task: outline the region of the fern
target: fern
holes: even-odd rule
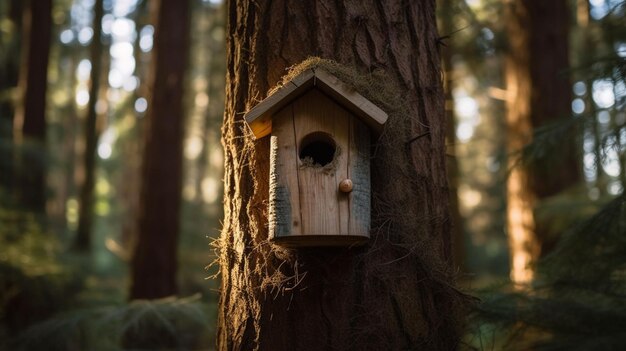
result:
[[[127,349],[138,350],[201,350],[208,349],[209,342],[208,337],[212,328],[209,325],[211,308],[200,301],[200,294],[185,298],[168,298],[150,301],[135,301],[125,305],[78,310],[65,313],[31,327],[12,340],[7,346],[14,350],[123,350]]]

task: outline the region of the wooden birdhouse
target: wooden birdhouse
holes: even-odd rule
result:
[[[269,219],[269,234],[274,243],[286,246],[346,246],[365,242],[369,239],[370,223],[370,132],[379,133],[387,119],[387,114],[353,89],[322,69],[317,68],[306,71],[295,77],[253,108],[244,117],[256,139],[271,135]]]

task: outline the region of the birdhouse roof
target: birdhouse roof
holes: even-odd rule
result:
[[[338,78],[319,68],[313,68],[305,71],[289,81],[246,113],[244,117],[256,138],[260,138],[269,134],[272,129],[272,115],[308,91],[316,88],[324,92],[336,102],[359,118],[376,132],[380,132],[384,124],[388,119],[388,115],[378,107],[361,95],[352,87],[342,82]]]

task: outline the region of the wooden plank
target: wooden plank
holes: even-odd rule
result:
[[[266,98],[246,113],[244,117],[252,132],[257,139],[268,135],[272,130],[272,115],[284,107],[300,95],[312,87],[314,74],[312,70],[307,70],[293,79]]]
[[[265,114],[256,119],[253,123],[247,123],[255,138],[258,139],[270,134],[272,130],[272,116],[268,114]]]
[[[336,198],[338,209],[338,214],[339,230],[336,234],[349,235],[350,209],[350,193],[345,193],[339,190],[339,185],[344,179],[349,179],[348,166],[350,151],[349,153],[350,139],[350,126],[351,120],[355,118],[349,114],[346,110],[338,106],[334,106],[334,112],[337,117],[337,123],[334,127],[342,130],[337,132],[337,140],[340,150],[336,157],[336,161],[337,165],[335,173],[335,192],[334,197]]]
[[[301,226],[300,203],[298,188],[298,176],[297,172],[298,160],[293,122],[293,109],[291,105],[278,112],[273,120],[274,128],[271,139],[270,197],[269,216],[269,224],[270,238],[275,238],[301,234]]]
[[[349,211],[349,206],[339,204],[337,187],[341,177],[347,177],[347,157],[350,114],[347,111],[337,106],[332,100],[316,89],[312,89],[293,103],[295,119],[294,123],[297,149],[301,150],[303,139],[312,132],[322,132],[327,134],[335,141],[338,151],[336,160],[323,167],[308,164],[299,159],[298,176],[300,184],[300,206],[302,217],[302,235],[328,235],[347,234],[347,231],[342,233],[341,220],[348,221]]]
[[[287,236],[276,238],[274,242],[282,246],[293,248],[300,247],[349,247],[361,245],[368,242],[369,238],[364,236],[350,235],[300,235],[298,236]]]
[[[370,155],[370,132],[366,125],[357,119],[352,118],[350,128],[350,140],[348,170],[349,176],[353,183],[353,189],[350,195],[350,213],[349,234],[369,237],[371,218],[371,196]]]
[[[348,110],[356,115],[377,132],[382,131],[383,126],[389,116],[384,111],[361,95],[352,87],[342,82],[338,78],[319,68],[315,68],[315,85],[335,99]]]

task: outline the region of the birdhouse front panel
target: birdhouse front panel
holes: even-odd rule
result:
[[[369,237],[370,217],[370,177],[369,164],[370,132],[366,125],[319,89],[311,89],[284,107],[272,117],[269,226],[271,239],[286,245],[299,246],[322,245],[344,245],[364,241]]]
[[[304,71],[286,82],[244,115],[245,120],[255,138],[262,138],[271,134],[269,221],[270,238],[277,244],[288,246],[345,246],[366,242],[369,237],[370,223],[370,133],[380,133],[388,117],[386,113],[358,93],[355,89],[318,66]]]

